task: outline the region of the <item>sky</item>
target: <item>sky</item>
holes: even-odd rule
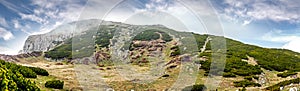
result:
[[[0,54],[17,54],[22,48],[27,37],[31,35],[42,34],[49,32],[59,26],[74,21],[89,19],[101,19],[109,21],[125,22],[131,24],[161,24],[173,29],[180,31],[189,31],[203,34],[205,33],[224,36],[230,38],[246,43],[268,48],[282,48],[300,52],[300,0],[0,0]]]

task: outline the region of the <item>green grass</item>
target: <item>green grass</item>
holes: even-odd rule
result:
[[[88,31],[81,35],[75,36],[69,39],[65,40],[63,44],[60,45],[49,51],[45,52],[45,57],[53,59],[63,59],[68,58],[66,59],[79,58],[88,57],[92,56],[95,51],[95,47],[99,49],[99,47],[102,48],[106,48],[108,47],[110,43],[110,39],[112,39],[115,30],[113,29],[107,28],[107,26],[100,26],[102,27],[97,30],[97,29],[88,30]],[[96,36],[94,39],[93,36]]]
[[[148,41],[155,40],[160,38],[160,35],[158,34],[159,32],[162,36],[162,39],[167,42],[171,41],[172,39],[172,37],[168,34],[162,31],[155,29],[148,29],[150,30],[146,30],[136,35],[133,39],[134,40]]]

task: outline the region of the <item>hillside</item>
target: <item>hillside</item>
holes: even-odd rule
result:
[[[289,50],[281,49],[274,49],[264,48],[252,45],[245,44],[231,39],[226,39],[227,46],[226,59],[226,63],[223,75],[223,77],[230,79],[235,78],[243,77],[244,80],[238,80],[240,81],[232,80],[228,81],[234,81],[234,87],[263,87],[259,89],[263,89],[267,86],[269,90],[279,89],[280,86],[278,86],[268,87],[281,81],[284,81],[284,79],[291,79],[299,77],[299,53],[294,52]],[[209,71],[212,57],[211,53],[208,48],[204,53],[200,54],[200,56],[203,60],[198,63],[202,64],[200,69],[205,70],[206,76]],[[284,87],[286,85],[280,85]]]
[[[274,89],[279,89],[278,82],[289,80],[299,77],[300,65],[300,54],[289,50],[281,49],[269,49],[247,44],[227,38],[212,35],[191,33],[189,32],[180,32],[173,30],[161,25],[133,25],[114,22],[104,22],[104,24],[100,26],[95,26],[87,27],[87,24],[78,34],[53,43],[54,41],[63,37],[52,36],[50,41],[54,44],[52,48],[44,49],[46,46],[32,50],[30,51],[42,51],[44,52],[42,56],[49,60],[61,61],[68,63],[73,63],[75,70],[84,66],[76,66],[77,64],[94,65],[93,68],[86,68],[86,70],[92,70],[99,73],[101,77],[105,78],[105,82],[110,86],[117,90],[131,89],[142,90],[164,90],[171,87],[173,83],[175,83],[184,62],[191,62],[196,65],[200,65],[195,87],[190,84],[185,84],[179,88],[190,87],[194,89],[198,88],[202,88],[209,72],[218,73],[214,75],[224,76],[218,88],[219,89],[235,90],[244,87],[251,90],[266,90],[267,87]],[[212,55],[213,49],[214,49],[211,41],[217,39],[222,39],[226,40],[226,51],[216,54],[227,55],[226,56],[226,62],[224,72],[218,72],[218,70],[214,70],[210,71],[211,67],[212,59],[218,57],[218,55]],[[156,79],[153,83],[142,84],[133,83],[136,82],[146,81]],[[30,37],[28,40],[27,44],[39,45],[41,42],[36,43],[29,40],[37,40]],[[86,82],[99,79],[95,76],[92,76],[98,79],[89,79],[84,81],[78,78],[78,82]],[[151,75],[145,76],[147,72],[156,72]],[[121,75],[117,72],[125,73],[128,75]],[[123,77],[132,77],[125,80]],[[97,87],[89,87],[88,89],[92,89]],[[24,47],[24,51],[29,49]],[[137,69],[134,71],[129,71],[133,69]],[[151,67],[156,64],[155,68]],[[81,25],[83,21],[79,21]],[[34,35],[38,36],[42,37],[42,35]],[[96,22],[94,20],[89,22]],[[50,35],[50,33],[44,35]],[[169,84],[163,84],[167,82]]]

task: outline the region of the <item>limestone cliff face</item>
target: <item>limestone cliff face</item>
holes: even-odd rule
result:
[[[63,35],[65,34],[51,35],[44,34],[42,35],[35,35],[29,36],[24,45],[23,50],[24,53],[30,53],[34,51],[47,51],[53,48],[61,42],[71,37],[71,34],[67,34]]]
[[[81,33],[90,29],[98,26],[100,21],[101,20],[92,19],[90,20],[85,20],[73,22],[66,24],[60,26],[50,32],[45,34],[33,35],[29,36],[25,42],[24,46],[23,47],[22,53],[30,53],[36,51],[46,51],[50,50],[65,40],[70,38],[75,35],[81,34]]]
[[[100,25],[105,25],[115,29],[116,31],[117,29],[116,35],[120,35],[118,36],[115,36],[115,38],[123,38],[125,36],[127,35],[128,36],[133,34],[142,29],[159,27],[160,28],[165,28],[164,26],[160,25],[134,25],[126,24],[118,22],[104,21],[96,19],[91,19],[89,20],[85,20],[77,21],[62,25],[58,27],[50,32],[45,34],[33,35],[29,36],[26,41],[23,47],[22,53],[41,52],[49,51],[50,50],[54,48],[58,45],[63,42],[67,39],[71,38],[75,36],[85,34],[87,31],[95,29]],[[129,38],[130,40],[130,37],[126,37],[124,38]],[[121,37],[119,36],[123,36],[123,37]]]

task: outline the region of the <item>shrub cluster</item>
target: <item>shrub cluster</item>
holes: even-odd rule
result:
[[[234,82],[234,86],[237,87],[257,87],[255,86],[259,87],[262,86],[260,84],[252,82],[253,81],[245,80],[241,80],[243,81],[238,81]]]
[[[72,52],[72,45],[70,44],[64,44],[51,50],[47,52],[45,52],[45,57],[47,58],[56,59],[71,58],[72,58],[72,54],[71,56]]]
[[[0,60],[0,90],[3,91],[40,91],[40,88],[32,81],[25,78],[35,78],[37,77],[35,72],[33,71],[28,67],[23,66],[14,64],[12,63],[6,62],[2,60]]]
[[[244,76],[252,76],[258,74],[259,74],[263,71],[259,68],[264,68],[268,70],[277,71],[281,72],[284,71],[289,71],[282,73],[278,74],[279,77],[285,77],[296,74],[293,72],[299,72],[300,70],[300,61],[299,63],[300,57],[300,53],[297,53],[289,50],[283,49],[271,49],[258,47],[253,45],[245,44],[242,43],[234,40],[228,39],[226,38],[227,51],[225,55],[226,55],[226,66],[224,70],[225,73],[222,75],[225,77],[235,77],[235,75]],[[210,52],[206,51],[207,52],[202,53],[198,56],[202,57],[206,56],[205,57],[209,60],[205,62],[201,62],[201,69],[203,69],[207,71],[209,71],[212,56]],[[258,65],[253,66],[244,61],[241,60],[244,59],[248,59],[248,56],[253,57],[258,64]],[[199,37],[197,42],[203,42],[203,37],[197,36]],[[208,42],[206,50],[210,50],[209,45],[210,47],[210,42]],[[217,37],[219,36],[217,36],[208,36],[212,38]],[[207,35],[203,35],[201,36],[205,36]]]
[[[1,59],[0,63],[2,67],[7,68],[7,69],[12,71],[13,73],[17,74],[18,73],[22,74],[23,77],[28,78],[36,78],[37,76],[37,74],[32,70],[28,67],[15,64],[14,63],[6,62],[2,60]]]
[[[236,57],[234,58],[229,58],[225,59],[228,60],[225,62],[227,62],[225,66],[223,77],[235,77],[236,75],[243,76],[250,76],[258,74],[261,74],[262,71],[259,66],[255,66],[251,65],[246,62],[242,61],[238,58]],[[202,61],[200,62],[201,66],[200,69],[204,69],[207,72],[209,72],[211,63],[211,60],[206,60],[208,61]]]
[[[133,40],[137,40],[146,41],[155,40],[160,38],[160,35],[157,33],[160,33],[161,34],[163,38],[161,39],[167,42],[171,41],[172,39],[172,37],[168,34],[162,31],[154,29],[149,29],[151,30],[146,30],[136,35],[133,39]]]
[[[287,71],[289,72],[285,72],[277,74],[278,78],[279,77],[285,78],[292,75],[296,75],[298,73]]]
[[[33,71],[38,75],[47,76],[49,75],[48,71],[47,71],[44,69],[36,67],[27,67],[29,68]]]
[[[95,43],[98,45],[100,45],[100,47],[108,47],[110,44],[110,39],[112,39],[115,33],[115,30],[114,29],[110,29],[104,26],[100,26],[102,27],[97,31],[96,40],[95,38]]]
[[[254,76],[245,76],[244,79],[251,81],[253,77]]]
[[[48,81],[45,83],[45,87],[49,88],[62,89],[63,89],[64,83],[64,81],[56,80],[50,80],[52,81]]]
[[[279,91],[281,86],[285,86],[291,84],[291,83],[298,84],[300,82],[300,78],[295,78],[297,79],[293,79],[280,82],[272,86],[267,87],[266,89],[272,91]]]
[[[175,46],[170,49],[173,50],[170,55],[171,56],[176,56],[181,54],[179,46]]]
[[[205,91],[207,89],[205,85],[201,84],[197,84],[195,85],[186,87],[181,91]]]

